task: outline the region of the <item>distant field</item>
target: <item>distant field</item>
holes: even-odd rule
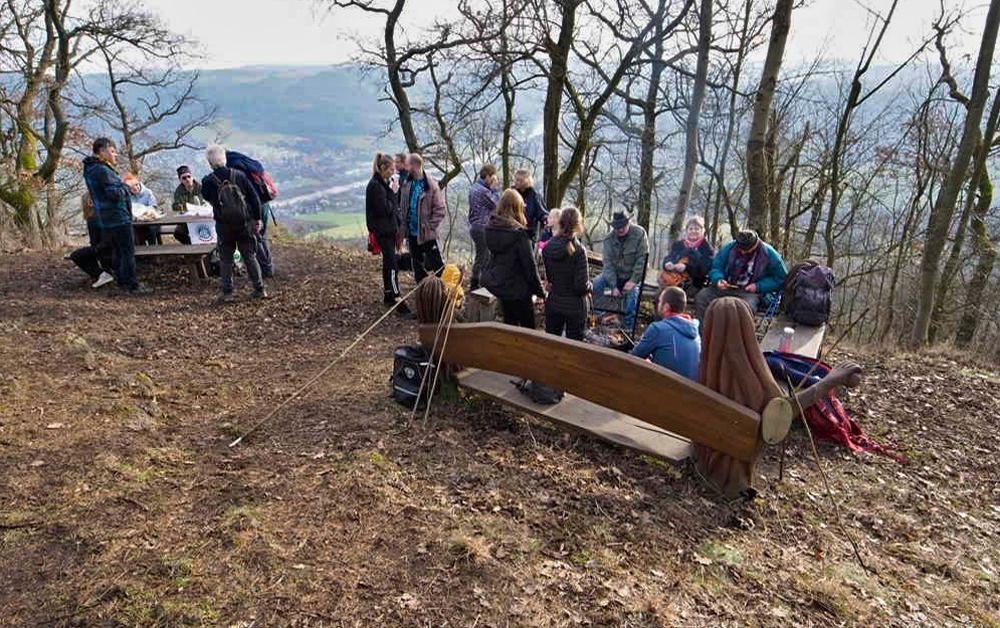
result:
[[[342,239],[364,237],[366,232],[365,216],[361,213],[347,213],[327,211],[313,214],[297,214],[290,218],[298,222],[321,226],[321,229],[310,233],[308,237],[313,238],[317,237],[335,239]]]

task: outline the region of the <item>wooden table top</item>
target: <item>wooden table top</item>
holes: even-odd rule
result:
[[[207,222],[214,222],[213,216],[196,216],[184,213],[166,212],[164,216],[158,219],[145,221],[135,220],[133,226],[140,226],[170,225],[185,224]]]

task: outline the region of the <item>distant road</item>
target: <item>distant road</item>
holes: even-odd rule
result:
[[[283,208],[304,203],[315,201],[325,197],[335,196],[351,190],[363,187],[367,185],[367,180],[356,182],[324,189],[311,193],[278,200],[271,203],[272,208]]]

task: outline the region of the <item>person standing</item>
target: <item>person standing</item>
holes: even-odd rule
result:
[[[98,217],[102,234],[111,248],[117,283],[122,292],[129,295],[144,295],[152,293],[151,289],[139,282],[136,272],[135,247],[129,190],[115,169],[117,162],[117,148],[109,138],[101,137],[93,141],[92,154],[84,159],[84,179]]]
[[[583,341],[587,310],[587,296],[591,289],[586,252],[578,237],[584,233],[580,211],[573,207],[566,207],[559,212],[559,223],[552,238],[548,242],[542,252],[549,290],[545,305],[545,329],[548,334],[564,335],[570,339]],[[551,210],[549,217],[559,210]]]
[[[634,329],[641,287],[644,279],[648,250],[648,242],[645,230],[640,226],[631,223],[630,218],[624,211],[614,212],[611,224],[612,229],[603,242],[603,267],[602,272],[593,283],[594,294],[603,294],[608,289],[615,298],[624,297],[624,308],[623,327],[628,330]]]
[[[520,193],[525,203],[525,214],[528,232],[533,242],[537,241],[539,231],[546,224],[547,210],[542,200],[534,188],[534,180],[530,170],[521,168],[515,171],[513,187]]]
[[[438,273],[444,265],[438,244],[438,229],[446,214],[446,203],[445,198],[436,180],[426,174],[422,157],[415,153],[408,156],[409,175],[400,188],[400,202],[404,215],[404,224],[407,241],[412,258],[415,279],[418,283],[430,273]]]
[[[496,189],[497,181],[497,168],[490,163],[482,167],[476,180],[471,187],[469,193],[469,211],[468,218],[471,238],[474,246],[474,259],[470,289],[475,291],[480,285],[480,276],[484,267],[488,263],[489,251],[485,239],[485,230],[491,215],[496,208],[499,198],[499,194]]]
[[[269,202],[275,198],[277,190],[261,162],[237,151],[228,150],[226,154],[226,166],[240,171],[250,182],[257,196],[260,206],[261,226],[253,235],[255,242],[256,256],[263,278],[273,277],[274,267],[268,235],[269,222],[275,220]]]
[[[206,149],[206,158],[213,172],[202,179],[202,190],[204,198],[212,205],[215,220],[220,260],[221,295],[218,300],[221,304],[234,300],[233,289],[234,250],[239,250],[254,288],[252,298],[260,299],[269,298],[263,283],[260,267],[256,255],[256,235],[262,227],[260,202],[254,187],[246,175],[238,169],[226,167],[226,151],[222,146],[212,145]]]
[[[504,323],[533,329],[536,325],[532,297],[546,298],[534,260],[532,243],[527,231],[523,199],[515,189],[508,189],[502,195],[485,231],[486,241],[491,258],[481,277],[482,284],[500,301]]]
[[[697,318],[702,321],[709,307],[714,300],[724,296],[736,297],[746,302],[752,312],[756,312],[760,304],[761,298],[769,294],[781,291],[788,273],[785,263],[781,256],[772,246],[761,240],[754,230],[744,230],[737,233],[734,241],[724,246],[715,257],[709,276],[710,285],[699,292],[695,299]]]
[[[373,165],[373,174],[366,188],[366,221],[368,230],[374,237],[382,259],[383,303],[389,306],[395,305],[401,298],[398,280],[398,269],[397,250],[401,219],[398,209],[397,197],[390,185],[394,172],[393,158],[389,154],[377,153]],[[397,312],[404,317],[412,315],[405,302],[397,307]]]
[[[179,182],[173,193],[172,210],[179,213],[186,213],[188,205],[201,206],[207,204],[202,195],[201,183],[195,178],[188,165],[181,165],[176,169]],[[174,231],[174,238],[183,244],[191,244],[190,235],[186,224],[179,224]]]

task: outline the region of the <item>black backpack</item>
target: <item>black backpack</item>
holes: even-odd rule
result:
[[[213,173],[213,177],[219,187],[218,195],[219,211],[219,221],[228,224],[243,224],[249,220],[249,213],[245,197],[242,190],[234,181],[235,177],[234,173],[230,169],[230,179],[222,180]]]
[[[807,261],[795,266],[786,281],[786,312],[791,319],[797,323],[810,326],[821,326],[829,321],[832,303],[832,291],[835,285],[835,279],[832,269],[813,261]]]
[[[542,405],[553,405],[558,403],[564,398],[564,392],[537,381],[527,380],[522,380],[514,385],[534,403]]]
[[[429,397],[434,381],[434,365],[430,362],[428,354],[421,346],[402,346],[395,349],[393,373],[390,379],[392,396],[395,401],[408,408],[424,407]],[[421,383],[424,387],[421,393]]]

